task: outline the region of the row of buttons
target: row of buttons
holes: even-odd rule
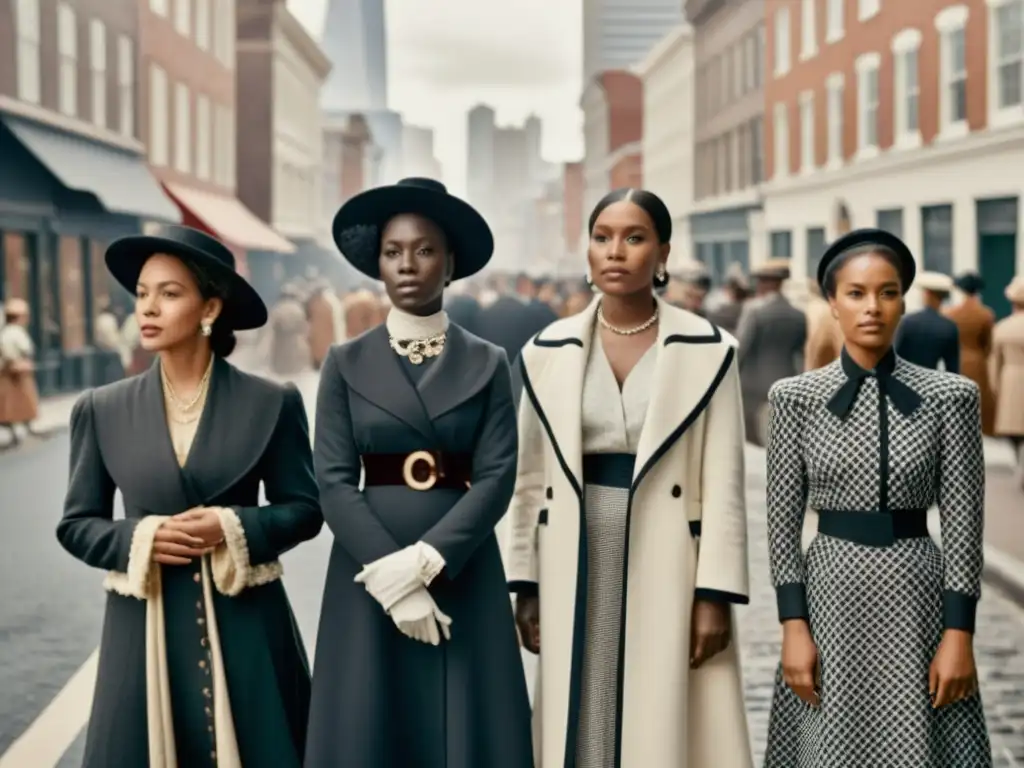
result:
[[[207,679],[207,685],[202,688],[202,694],[205,700],[204,711],[208,721],[207,730],[211,740],[211,744],[215,747],[215,734],[211,676],[212,654],[209,644],[206,627],[206,609],[204,601],[202,597],[196,602],[197,617],[196,621],[200,631],[200,645],[206,657],[198,662],[198,666],[203,672]],[[193,574],[193,581],[201,586],[202,578],[201,571]],[[217,757],[215,749],[211,749],[210,754],[210,759],[216,763]]]

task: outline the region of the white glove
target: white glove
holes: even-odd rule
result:
[[[451,618],[441,611],[426,588],[421,586],[397,602],[389,612],[398,629],[409,638],[436,646],[440,644],[440,632],[446,640],[450,640]]]
[[[368,592],[388,611],[400,600],[419,588],[428,586],[445,565],[444,559],[434,548],[424,542],[419,542],[382,558],[366,566],[355,578],[355,582],[364,584]]]

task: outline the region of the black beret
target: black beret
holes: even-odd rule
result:
[[[899,270],[903,292],[907,291],[913,283],[916,273],[916,264],[912,253],[905,243],[897,236],[885,230],[874,228],[863,228],[854,230],[838,238],[828,246],[819,263],[817,273],[817,280],[823,294],[826,293],[825,284],[827,275],[836,259],[852,249],[870,245],[883,247],[895,253],[899,263]]]

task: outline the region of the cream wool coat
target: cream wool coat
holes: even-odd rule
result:
[[[629,511],[623,643],[621,650],[618,768],[752,768],[736,636],[728,649],[696,671],[689,670],[690,618],[695,591],[705,590],[719,598],[745,604],[749,595],[745,498],[744,428],[734,340],[705,319],[659,301],[658,355],[647,416],[639,443]],[[596,301],[581,314],[553,323],[524,347],[520,362],[524,391],[519,414],[520,448],[516,492],[505,522],[505,563],[509,583],[530,582],[540,585],[541,649],[534,715],[537,768],[555,768],[574,765],[587,587],[582,464],[581,395],[597,307]]]

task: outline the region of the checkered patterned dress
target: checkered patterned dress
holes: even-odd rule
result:
[[[850,410],[842,419],[826,406],[848,379],[852,361],[845,357],[824,368],[778,382],[770,392],[771,420],[768,454],[768,525],[772,578],[780,599],[780,617],[784,612],[784,593],[805,595],[811,631],[819,653],[822,675],[820,709],[809,708],[785,685],[778,671],[770,724],[765,768],[987,768],[992,765],[991,749],[979,695],[934,711],[929,701],[928,672],[946,623],[957,613],[971,623],[981,581],[984,474],[978,388],[964,377],[922,368],[891,356],[891,377],[912,389],[921,399],[913,411],[905,414],[887,397],[882,407],[879,380],[874,374],[862,379]],[[902,539],[887,547],[872,547],[818,534],[805,555],[801,551],[801,532],[805,508],[899,514],[899,510],[930,508],[937,503],[940,512],[944,552],[929,537]]]

